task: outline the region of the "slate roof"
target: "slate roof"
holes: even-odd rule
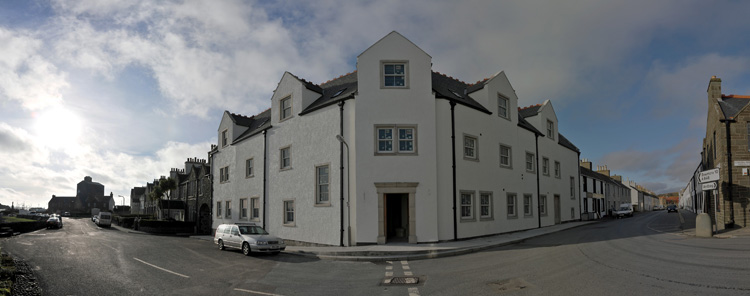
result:
[[[357,72],[355,71],[324,83],[319,87],[321,96],[301,112],[300,115],[304,115],[309,113],[337,103],[347,99],[353,98],[358,89]]]
[[[232,143],[233,144],[243,140],[264,130],[271,127],[271,109],[267,109],[259,114],[248,118],[249,122],[245,125],[248,129],[235,139]]]
[[[718,101],[719,106],[720,106],[725,118],[732,118],[736,117],[743,108],[750,103],[750,96],[726,95],[722,95],[722,99]]]
[[[539,135],[544,135],[542,132],[535,128],[532,124],[527,121],[521,116],[519,111],[518,122],[518,126],[528,130]]]
[[[536,104],[538,105],[533,105],[528,107],[520,108],[519,109],[519,115],[524,118],[536,115],[539,111],[541,107],[541,104]]]
[[[481,87],[474,85],[470,85],[458,80],[440,73],[433,71],[432,74],[432,88],[438,98],[443,98],[448,100],[477,110],[489,114],[493,114],[489,110],[470,97],[469,93],[470,93],[479,89],[483,88],[483,82]],[[469,89],[473,90],[470,92]]]
[[[605,175],[589,169],[581,166],[580,168],[581,172],[581,175],[597,178],[598,179],[607,181],[611,179],[611,178]]]
[[[576,152],[580,153],[580,150],[571,142],[558,131],[558,143],[564,147],[568,148]]]
[[[54,196],[50,199],[49,203],[67,203],[74,202],[76,197],[72,196]]]

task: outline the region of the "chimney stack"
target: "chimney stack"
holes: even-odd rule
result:
[[[578,164],[582,167],[586,168],[590,170],[592,169],[592,163],[586,159],[581,159],[580,164]]]
[[[721,99],[722,95],[721,86],[721,79],[715,76],[712,76],[710,80],[709,85],[707,91],[709,103],[709,109],[710,107],[712,102],[716,101],[717,99]]]
[[[618,181],[621,182],[622,182],[622,176],[618,175],[612,175],[612,177],[613,179]]]
[[[607,167],[606,165],[602,166],[597,166],[597,168],[598,168],[596,172],[607,176],[609,177],[610,175],[610,171]]]

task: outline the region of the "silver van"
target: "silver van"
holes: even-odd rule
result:
[[[262,228],[254,223],[234,223],[232,224],[223,224],[219,225],[215,232],[214,239],[214,243],[218,245],[219,249],[231,248],[240,249],[244,255],[250,255],[252,252],[277,254],[285,249],[286,246],[283,240],[275,236],[271,235]]]

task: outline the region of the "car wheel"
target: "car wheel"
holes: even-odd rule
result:
[[[242,252],[245,256],[249,256],[251,253],[251,249],[248,243],[246,242],[244,242],[242,246]]]
[[[218,242],[218,246],[219,250],[224,250],[225,248],[222,240],[219,240]]]

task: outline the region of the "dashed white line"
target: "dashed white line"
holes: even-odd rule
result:
[[[386,270],[392,270],[393,268],[393,266],[386,266]]]
[[[407,276],[411,276],[414,274],[410,271],[404,271],[404,275]]]
[[[260,295],[277,296],[283,296],[279,294],[268,293],[256,291],[242,289],[236,288],[233,290],[243,292],[256,294]]]
[[[387,277],[391,277],[393,276],[393,272],[385,272],[385,276]]]
[[[170,273],[186,278],[190,278],[189,276],[178,273],[161,267],[154,265],[139,259],[134,257],[133,259],[142,263],[158,269],[166,272]]]

